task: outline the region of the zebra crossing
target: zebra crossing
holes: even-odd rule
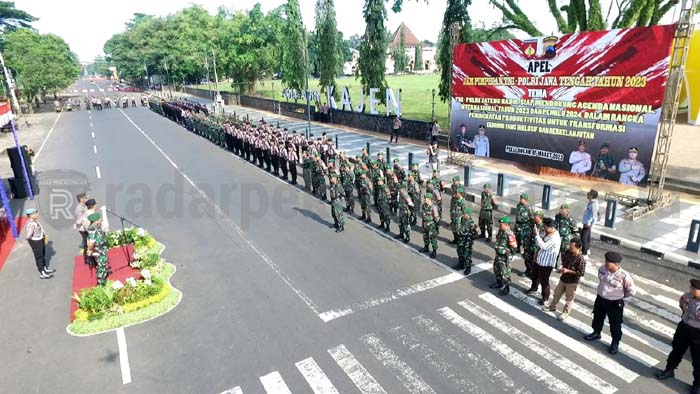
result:
[[[529,288],[529,279],[516,280],[509,296],[504,298],[489,292],[484,292],[417,315],[393,321],[388,325],[307,356],[294,364],[303,381],[294,376],[283,376],[278,370],[268,371],[258,379],[266,394],[310,392],[317,394],[349,393],[375,394],[398,393],[424,394],[443,393],[560,393],[564,394],[634,392],[642,376],[648,375],[651,368],[663,368],[666,357],[670,351],[670,339],[680,318],[679,308],[671,309],[659,298],[674,299],[682,292],[652,280],[635,276],[640,293],[627,301],[620,354],[613,356],[606,351],[611,337],[603,332],[602,344],[583,341],[582,337],[589,333],[595,292],[591,278],[596,276],[597,264],[589,264],[584,283],[579,286],[570,316],[561,322],[557,313],[543,310],[536,295],[527,295],[523,290]],[[220,394],[240,394],[259,391],[259,387],[249,385],[230,388]],[[286,384],[285,380],[296,381],[296,385]]]

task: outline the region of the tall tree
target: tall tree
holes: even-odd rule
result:
[[[286,4],[285,11],[287,19],[287,27],[284,39],[284,46],[285,50],[283,55],[282,74],[282,81],[288,88],[300,90],[305,88],[306,69],[308,60],[307,49],[305,46],[305,33],[303,25],[298,0],[288,0]]]
[[[333,0],[317,0],[316,7],[316,33],[318,48],[317,59],[319,67],[319,83],[321,87],[321,92],[325,92],[327,87],[336,85],[335,79],[338,74],[338,64],[340,63],[338,43],[338,33],[336,25],[336,15]]]
[[[394,61],[394,73],[401,73],[405,71],[408,65],[408,57],[405,52],[405,32],[402,24],[399,29],[400,38],[399,43],[392,51],[392,57]]]
[[[24,11],[15,8],[15,3],[11,1],[0,1],[0,26],[5,29],[26,28],[31,28],[30,23],[38,19]]]
[[[451,41],[451,27],[454,22],[460,24],[460,29],[456,44],[470,41],[471,26],[471,22],[466,8],[471,4],[471,0],[447,0],[447,5],[443,19],[442,29],[439,36],[437,62],[440,69],[439,97],[444,102],[450,99],[450,88],[452,81],[453,44]]]
[[[416,44],[414,56],[414,71],[424,70],[423,69],[423,65],[422,42],[421,44],[420,42]]]
[[[387,85],[385,77],[385,65],[387,46],[385,23],[387,16],[387,12],[385,6],[385,0],[365,0],[363,15],[366,23],[366,27],[361,41],[359,50],[360,54],[358,64],[358,71],[361,82],[361,86],[367,91],[371,88],[378,88],[381,90],[380,99],[385,102],[384,93]]]
[[[565,1],[547,0],[549,12],[555,20],[560,33],[565,34],[580,31],[589,31],[604,30],[610,28],[626,28],[638,26],[648,26],[657,25],[662,17],[681,1],[679,0],[626,0],[611,2],[604,19],[600,0],[571,0]],[[508,23],[507,27],[520,30],[531,36],[542,36],[543,34],[533,22],[534,15],[527,15],[518,5],[518,0],[489,0],[491,4],[502,12],[504,20]],[[610,15],[616,15],[615,19],[609,24]],[[537,16],[542,13],[538,9]]]

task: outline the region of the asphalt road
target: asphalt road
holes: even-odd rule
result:
[[[436,261],[417,253],[423,242],[416,230],[408,247],[357,221],[347,220],[345,233],[337,234],[327,226],[332,223],[328,206],[147,109],[140,107],[123,110],[83,111],[63,114],[34,166],[46,175],[59,170],[85,174],[91,195],[110,208],[147,229],[167,247],[164,257],[179,268],[171,283],[185,294],[179,307],[152,321],[125,329],[131,383],[122,384],[122,366],[115,332],[80,339],[66,334],[73,258],[79,237],[61,221],[43,217],[55,250],[52,262],[59,272],[51,282],[38,280],[27,244],[19,241],[0,276],[0,327],[6,340],[0,342],[0,391],[10,393],[217,393],[358,393],[674,393],[686,391],[692,378],[686,361],[677,373],[679,379],[660,383],[653,378],[654,366],[663,366],[678,312],[672,305],[694,271],[671,265],[661,266],[654,257],[624,250],[624,267],[641,277],[638,283],[643,292],[627,306],[625,346],[619,355],[608,356],[606,344],[581,341],[589,323],[594,289],[581,285],[577,309],[565,325],[515,295],[500,297],[487,287],[494,280],[489,268],[493,246],[478,241],[474,261],[487,270],[464,279],[449,268],[456,263],[455,250],[442,241]],[[591,262],[599,262],[608,246],[596,243]],[[590,265],[585,279],[595,285],[595,268]],[[46,185],[37,201],[40,207],[51,190]],[[514,270],[522,270],[522,260],[514,261]],[[111,228],[119,227],[118,219],[111,217]]]

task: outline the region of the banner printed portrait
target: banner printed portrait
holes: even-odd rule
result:
[[[453,69],[453,94],[451,123],[454,146],[463,151],[468,150],[476,155],[529,163],[634,184],[642,183],[650,166],[668,73],[670,50],[676,26],[669,25],[573,34],[522,40],[517,39],[458,45],[455,49]]]

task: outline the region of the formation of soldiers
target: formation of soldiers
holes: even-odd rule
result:
[[[258,124],[230,115],[211,115],[203,105],[185,101],[156,102],[151,100],[150,105],[153,110],[180,123],[185,127],[257,166],[292,183],[297,185],[297,164],[302,168],[303,188],[321,200],[330,202],[333,227],[337,233],[344,232],[344,213],[356,213],[356,200],[360,206],[360,220],[371,224],[374,210],[378,216],[380,230],[390,232],[392,219],[396,219],[398,230],[394,238],[409,243],[413,227],[420,217],[423,240],[422,252],[436,258],[438,245],[437,239],[443,218],[443,193],[450,193],[449,224],[453,238],[450,243],[456,245],[458,260],[457,268],[470,275],[472,267],[472,252],[475,240],[480,238],[489,243],[493,240],[493,212],[497,206],[489,183],[483,186],[477,221],[472,217],[473,211],[465,199],[466,193],[459,176],[453,177],[449,187],[441,180],[439,170],[433,170],[431,178],[423,180],[418,163],[413,163],[407,172],[396,158],[390,165],[380,151],[373,160],[366,148],[353,158],[337,151],[332,139],[323,134],[317,137],[312,134],[306,136],[266,123],[263,118]],[[534,211],[528,204],[528,194],[522,194],[516,210],[514,231],[510,227],[510,216],[499,218],[494,247],[494,273],[497,281],[490,287],[500,290],[500,294],[508,295],[511,281],[511,260],[516,253],[522,253],[526,263],[526,275],[530,276],[537,251],[534,229],[535,225],[542,229],[543,213]],[[563,205],[555,220],[562,239],[562,252],[567,248],[576,228],[568,212],[568,206]]]

